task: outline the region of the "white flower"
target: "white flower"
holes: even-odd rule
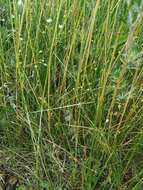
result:
[[[52,21],[51,17],[50,19],[49,17],[46,21],[47,23],[51,23]]]
[[[46,68],[47,64],[46,63],[43,64]]]
[[[5,82],[3,86],[5,88],[7,88],[8,86]]]
[[[2,22],[6,22],[5,21],[4,17],[3,19],[1,19]]]
[[[105,123],[109,123],[109,119],[106,119]]]
[[[59,27],[59,29],[63,29],[63,25],[60,24]]]
[[[35,63],[34,67],[37,68],[38,67]]]
[[[43,51],[41,50],[39,50],[40,55]]]
[[[23,11],[23,1],[22,0],[18,0],[17,2],[17,6],[18,14],[21,15]]]
[[[18,0],[17,4],[19,8],[20,7],[23,7],[23,1],[22,0]]]

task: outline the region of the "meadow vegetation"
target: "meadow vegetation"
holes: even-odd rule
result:
[[[23,185],[19,189],[31,188],[37,190],[143,190],[143,110],[143,5],[143,0],[34,0],[30,1],[0,0],[0,151],[1,155],[0,164],[4,164],[14,170]]]

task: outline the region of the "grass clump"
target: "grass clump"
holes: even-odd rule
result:
[[[143,188],[142,155],[142,143],[143,139],[142,130],[143,115],[142,110],[143,103],[142,92],[143,70],[142,63],[143,51],[142,47],[143,43],[142,37],[143,33],[143,1],[115,0],[110,1],[98,0],[73,0],[54,0],[14,1],[0,1],[0,132],[1,150],[7,159],[1,161],[14,168],[23,182],[26,186],[33,184],[34,188],[55,190],[64,189],[68,190],[115,189],[129,189],[138,190]]]

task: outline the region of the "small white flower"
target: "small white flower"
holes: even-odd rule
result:
[[[7,88],[8,86],[5,82],[3,85],[4,88]]]
[[[51,17],[50,19],[49,17],[46,21],[47,23],[51,23],[52,21]]]
[[[106,119],[105,123],[109,123],[109,119]]]
[[[63,25],[60,24],[59,27],[59,29],[63,29]]]
[[[6,22],[5,21],[4,17],[3,19],[1,19],[2,22]]]
[[[46,68],[47,64],[46,63],[43,64]]]
[[[18,0],[17,4],[19,7],[23,7],[23,1],[22,0]]]
[[[40,55],[43,51],[41,50],[39,50]]]
[[[18,15],[21,15],[23,11],[23,1],[22,0],[18,0],[17,3],[17,7]]]

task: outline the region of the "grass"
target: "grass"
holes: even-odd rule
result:
[[[142,110],[143,106],[143,68],[142,64],[143,52],[142,46],[143,42],[143,1],[115,0],[48,0],[36,0],[30,1],[26,0],[22,3],[14,0],[0,0],[0,136],[2,157],[0,162],[9,166],[17,173],[23,185],[18,189],[25,189],[28,185],[30,189],[64,190],[107,190],[111,189],[116,190],[143,190],[143,172],[142,168],[143,162],[142,158],[143,154],[143,114]]]

